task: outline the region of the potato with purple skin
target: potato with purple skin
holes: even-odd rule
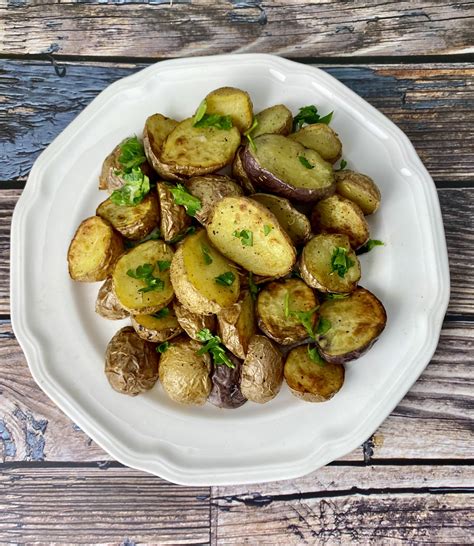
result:
[[[240,185],[246,194],[249,195],[256,193],[257,190],[248,176],[243,167],[242,160],[242,153],[245,147],[240,147],[237,151],[235,155],[234,160],[232,164],[232,176]]]
[[[208,399],[210,403],[220,408],[233,409],[240,407],[248,401],[241,392],[240,385],[241,361],[231,354],[227,352],[227,356],[231,361],[235,368],[231,368],[224,364],[214,365],[214,369],[211,377],[212,385],[212,389]]]
[[[239,358],[244,359],[247,353],[250,340],[256,333],[257,329],[256,324],[254,308],[254,302],[249,291],[244,290],[241,293],[238,301],[233,305],[223,310],[217,314],[218,330],[218,334],[226,348]]]

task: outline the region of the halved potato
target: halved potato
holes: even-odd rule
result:
[[[169,118],[158,113],[147,118],[143,133],[143,142],[145,154],[149,162],[153,168],[163,179],[173,181],[179,181],[186,178],[174,173],[167,164],[161,161],[160,157],[162,145],[169,133],[178,125],[177,121]]]
[[[256,200],[270,210],[276,217],[281,226],[286,232],[295,245],[300,245],[307,241],[311,235],[311,225],[309,219],[295,208],[288,199],[274,195],[262,193],[256,193],[251,196],[252,199]]]
[[[132,240],[138,240],[146,236],[158,225],[159,217],[159,212],[158,199],[154,193],[149,193],[140,203],[135,206],[129,206],[117,205],[109,198],[101,203],[96,210],[96,214],[101,217],[110,222],[115,229],[125,237]]]
[[[215,315],[204,315],[191,312],[176,299],[173,304],[173,308],[177,319],[181,327],[191,339],[199,340],[198,337],[198,333],[203,329],[208,329],[212,332],[215,332],[216,326],[216,319]]]
[[[310,334],[303,324],[301,318],[297,313],[302,312],[308,313],[312,311],[307,318],[307,324],[313,331],[318,315],[316,311],[318,302],[312,289],[299,279],[287,279],[283,281],[273,282],[266,285],[258,294],[256,310],[259,328],[270,338],[283,345],[289,345],[307,339]]]
[[[183,331],[178,321],[174,312],[171,308],[165,307],[156,313],[151,315],[131,315],[131,322],[134,329],[141,338],[149,342],[158,343],[174,338]]]
[[[113,285],[112,278],[108,277],[100,288],[98,294],[96,301],[95,308],[96,313],[97,313],[104,318],[111,320],[118,320],[123,319],[129,316],[129,312],[121,306],[113,290]]]
[[[253,118],[253,105],[249,94],[245,91],[232,87],[223,87],[212,91],[205,98],[207,107],[206,114],[211,114],[228,115],[232,118],[233,125],[237,127],[240,132],[245,132],[252,126]]]
[[[322,292],[345,293],[353,291],[356,287],[361,275],[360,263],[355,253],[352,249],[348,237],[341,234],[321,234],[314,237],[305,245],[300,259],[299,266],[301,276],[308,285]],[[345,249],[347,266],[353,263],[341,277],[332,266],[333,255],[338,252],[338,248]]]
[[[287,135],[292,131],[293,117],[291,112],[287,107],[282,104],[278,104],[264,109],[255,116],[258,124],[256,128],[251,133],[252,139],[263,134],[276,134]]]
[[[97,216],[93,216],[84,220],[79,226],[69,246],[67,258],[70,277],[75,281],[90,282],[103,281],[109,276],[117,260],[124,250],[123,241],[119,234],[115,232],[109,222]]]
[[[225,365],[215,365],[213,371],[211,378],[212,382],[212,389],[208,399],[210,403],[218,407],[228,409],[235,409],[243,405],[247,400],[243,395],[240,389],[241,361],[231,354],[227,352],[227,356],[232,362],[235,368],[231,368]]]
[[[223,199],[215,206],[209,223],[206,227],[210,241],[226,256],[249,271],[258,275],[280,277],[288,274],[295,262],[296,252],[286,232],[282,229],[275,216],[265,207],[259,203],[247,197],[228,197]]]
[[[247,355],[242,365],[241,372],[241,392],[247,399],[257,403],[265,403],[270,401],[277,395],[280,390],[283,379],[283,359],[281,353],[274,343],[265,336],[255,335],[250,342]]]
[[[367,242],[369,238],[369,227],[362,211],[355,203],[339,195],[335,194],[318,202],[314,207],[311,220],[312,226],[315,233],[337,233],[347,235],[351,245],[355,250]]]
[[[326,161],[316,152],[282,135],[267,134],[257,137],[254,141],[256,150],[247,144],[242,153],[242,161],[244,169],[252,182],[258,187],[264,188],[274,193],[293,200],[305,202],[318,200],[332,194],[335,189],[334,173],[331,164]]]
[[[179,235],[184,233],[186,230],[192,223],[192,219],[186,212],[184,206],[176,204],[170,189],[170,187],[167,183],[159,182],[157,185],[157,191],[159,199],[160,215],[160,229],[161,235],[165,241],[169,242]]]
[[[161,355],[159,367],[159,379],[165,391],[171,399],[181,404],[194,405],[204,405],[209,395],[212,387],[210,376],[211,368],[211,362],[209,354],[197,355],[202,344],[183,336],[173,341],[165,352]]]
[[[240,287],[239,275],[234,265],[230,262],[217,250],[211,245],[204,230],[200,230],[195,234],[187,236],[179,246],[174,256],[171,266],[171,280],[177,297],[181,304],[194,313],[206,315],[214,314],[234,304],[239,297]],[[217,280],[223,276],[229,279],[230,285],[222,284]]]
[[[184,184],[189,192],[200,200],[201,204],[201,208],[196,212],[195,217],[201,224],[206,225],[208,221],[215,204],[225,197],[230,196],[242,196],[243,194],[241,187],[229,177],[222,175],[215,174],[192,177]]]
[[[132,314],[153,314],[171,302],[174,296],[174,291],[170,279],[169,268],[160,272],[159,261],[164,266],[173,259],[173,251],[170,246],[161,241],[150,240],[138,245],[126,253],[117,261],[112,275],[114,291],[121,305]],[[135,272],[138,267],[150,263],[154,268],[152,272],[153,277],[161,280],[164,284],[163,288],[149,291],[142,291],[147,288],[146,280],[133,278],[127,272]]]
[[[221,339],[223,344],[237,357],[243,359],[245,358],[250,340],[256,333],[256,323],[254,309],[254,303],[250,292],[246,291],[242,291],[238,301],[233,305],[223,310],[217,314],[218,330],[218,334]]]
[[[344,170],[336,173],[336,192],[340,195],[352,201],[357,204],[365,215],[373,214],[379,207],[381,199],[381,194],[379,189],[373,180],[366,175],[348,170]]]
[[[244,148],[242,147],[237,150],[235,155],[234,160],[232,164],[232,174],[233,178],[237,180],[240,185],[247,194],[255,194],[256,190],[252,182],[245,171],[243,167],[241,156],[242,152]]]
[[[214,127],[193,127],[193,118],[188,118],[177,125],[173,131],[168,135],[163,145],[160,157],[161,161],[169,165],[171,172],[182,175],[191,176],[206,174],[215,172],[233,161],[235,153],[240,144],[241,137],[237,126],[227,130]]]
[[[317,342],[321,356],[329,362],[342,363],[358,358],[370,348],[385,328],[387,318],[385,309],[376,296],[364,288],[359,287],[347,297],[340,299],[329,299],[320,306],[320,317],[329,322],[331,327],[326,333],[317,336]]]
[[[329,125],[322,123],[316,123],[304,127],[295,133],[292,134],[288,137],[308,148],[314,150],[325,160],[333,164],[341,157],[342,151],[342,144],[337,134]]]
[[[284,376],[292,394],[306,401],[313,402],[324,402],[330,400],[341,388],[344,382],[345,371],[342,364],[332,363],[327,362],[322,364],[319,364],[312,361],[308,353],[308,346],[304,345],[292,349],[287,356],[284,368]]]

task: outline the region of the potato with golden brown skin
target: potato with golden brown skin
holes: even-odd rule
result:
[[[131,322],[134,329],[141,338],[149,342],[158,343],[174,338],[183,331],[178,321],[172,308],[166,307],[156,313],[151,315],[131,315]]]
[[[237,151],[234,158],[232,165],[232,176],[240,185],[246,194],[250,195],[255,193],[257,191],[254,185],[248,176],[243,167],[241,156],[244,147],[240,147]]]
[[[210,393],[212,385],[210,377],[211,369],[211,362],[209,354],[198,355],[201,344],[184,336],[173,340],[168,348],[161,356],[159,370],[160,381],[165,391],[172,400],[179,403],[189,405],[204,405]]]
[[[267,108],[256,114],[257,125],[250,134],[253,139],[263,134],[280,134],[285,136],[291,133],[293,121],[293,117],[291,112],[286,106],[279,104]]]
[[[277,346],[265,336],[259,335],[255,335],[250,342],[247,355],[242,365],[241,374],[241,392],[247,399],[257,403],[265,403],[270,401],[277,395],[280,390],[283,379],[283,358]]]
[[[93,216],[83,221],[78,227],[70,244],[67,255],[69,274],[74,281],[91,282],[103,281],[109,276],[117,260],[124,250],[123,241],[119,234],[115,232],[109,222],[97,216]]]
[[[322,123],[316,123],[304,127],[295,133],[292,134],[288,137],[306,147],[315,151],[325,160],[333,164],[341,157],[342,151],[342,144],[337,134],[329,125]]]
[[[316,340],[320,354],[326,361],[341,364],[359,358],[369,349],[378,338],[386,326],[387,315],[383,305],[374,294],[363,288],[359,287],[346,297],[341,299],[329,299],[320,306],[320,316],[330,327],[325,333],[317,336]]]
[[[349,239],[346,235],[338,234],[321,234],[312,238],[304,247],[300,258],[299,265],[300,274],[303,280],[310,286],[322,292],[341,293],[348,293],[354,291],[361,276],[360,263],[354,251],[352,250]],[[346,253],[345,258],[348,265],[347,271],[341,275],[332,267],[332,262],[338,250],[343,249]]]
[[[118,392],[132,396],[151,389],[155,384],[158,378],[159,357],[155,350],[155,346],[145,341],[139,337],[132,327],[125,327],[115,334],[107,346],[105,362],[105,373],[112,388]]]
[[[283,345],[289,345],[303,341],[309,337],[308,327],[313,330],[317,320],[317,310],[318,302],[312,289],[299,279],[287,279],[283,281],[272,282],[264,286],[258,295],[256,307],[258,326],[268,337]],[[304,326],[301,319],[301,312],[308,314],[306,321],[308,328]]]
[[[243,196],[242,190],[238,184],[228,177],[223,175],[213,174],[193,177],[184,183],[184,185],[190,194],[198,198],[201,204],[201,208],[196,212],[195,217],[201,224],[206,225],[208,222],[215,204],[219,202],[222,198],[230,196]]]
[[[108,277],[102,285],[99,290],[95,306],[95,312],[104,318],[111,320],[120,320],[129,316],[129,312],[121,306],[113,290],[113,282],[111,277]]]
[[[253,105],[250,96],[247,92],[237,88],[231,87],[222,87],[212,91],[205,97],[206,107],[206,114],[217,114],[223,116],[230,116],[233,124],[242,134],[252,126],[253,118]]]
[[[324,402],[329,400],[342,388],[344,381],[345,371],[342,364],[338,364],[326,362],[317,363],[311,360],[308,351],[308,345],[303,345],[295,348],[290,351],[287,356],[284,368],[284,373],[285,379],[292,393],[299,398],[309,402]]]
[[[159,209],[157,196],[153,193],[149,193],[141,202],[134,206],[117,205],[109,198],[101,203],[96,210],[96,214],[106,220],[122,235],[126,238],[133,240],[139,240],[146,236],[158,226],[159,218]]]
[[[340,195],[350,200],[359,206],[363,213],[367,215],[374,213],[379,207],[381,199],[381,194],[379,189],[373,180],[366,175],[349,170],[343,170],[336,173],[336,192]]]
[[[213,371],[211,376],[212,388],[208,401],[215,406],[226,409],[235,409],[241,406],[247,402],[240,389],[241,361],[231,354],[227,352],[226,356],[230,359],[235,368],[231,368],[226,365],[214,365]]]
[[[191,312],[176,299],[173,303],[173,307],[178,323],[187,335],[192,339],[199,341],[198,334],[202,329],[207,329],[213,332],[216,330],[216,315],[204,315]]]
[[[226,348],[239,358],[244,359],[247,352],[250,340],[257,332],[254,308],[254,302],[249,291],[244,290],[241,293],[238,301],[233,305],[224,309],[217,314],[218,334]]]
[[[368,241],[369,237],[369,227],[362,211],[355,203],[337,194],[331,196],[318,202],[315,206],[312,213],[311,222],[313,229],[315,233],[336,233],[343,234],[347,236],[353,249],[356,250]]]
[[[157,185],[157,190],[159,199],[160,215],[160,231],[161,235],[166,242],[170,242],[178,236],[184,233],[191,224],[193,219],[186,213],[184,206],[176,204],[169,185],[160,181]]]

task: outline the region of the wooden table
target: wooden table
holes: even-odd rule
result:
[[[473,53],[474,3],[469,1],[341,1],[175,0],[171,4],[165,0],[0,0],[0,272],[0,543],[177,544],[375,544],[422,543],[465,544],[473,542],[473,343],[474,333],[473,116]],[[437,352],[420,379],[378,431],[353,453],[302,479],[261,485],[226,487],[181,487],[115,463],[48,400],[32,379],[9,322],[9,236],[11,215],[33,162],[43,148],[108,84],[162,58],[226,52],[270,52],[322,67],[382,111],[408,134],[437,185],[444,219],[451,267],[451,299]]]

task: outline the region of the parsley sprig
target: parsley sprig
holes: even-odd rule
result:
[[[356,252],[357,255],[363,254],[369,252],[376,246],[384,246],[384,244],[382,241],[373,239],[369,239],[363,246],[359,248]]]
[[[122,171],[125,173],[130,173],[135,168],[139,166],[146,161],[146,158],[143,145],[137,137],[133,136],[126,139],[120,146],[120,154],[118,161],[122,167]]]
[[[349,258],[347,249],[343,247],[336,247],[332,254],[331,261],[331,266],[332,272],[336,272],[339,276],[343,279],[349,268],[353,267],[355,263],[352,259]]]
[[[145,175],[143,173],[139,167],[135,167],[131,172],[122,174],[122,178],[125,182],[123,186],[112,193],[109,199],[115,204],[121,206],[136,206],[143,200],[150,190],[150,185],[149,178]]]
[[[176,187],[170,187],[170,191],[173,197],[175,204],[184,206],[186,213],[190,216],[194,217],[197,212],[201,209],[202,205],[200,199],[196,197],[189,193],[185,187],[181,184],[177,184]]]
[[[127,272],[127,275],[135,279],[141,280],[145,282],[146,286],[137,290],[141,293],[144,293],[156,290],[164,291],[165,283],[161,278],[153,276],[153,273],[155,266],[149,263],[146,263],[139,266],[134,270],[130,268]],[[160,269],[159,263],[161,262],[157,262],[157,265]]]
[[[205,343],[202,348],[197,351],[198,356],[207,353],[211,354],[215,365],[225,364],[230,368],[235,368],[235,366],[226,354],[224,348],[221,344],[221,340],[219,336],[214,336],[209,329],[205,328],[200,330],[197,335],[197,338],[200,342]]]
[[[236,230],[233,232],[233,236],[240,239],[243,246],[253,246],[253,232],[249,230],[245,229],[241,230]]]
[[[298,114],[294,117],[293,126],[294,131],[300,130],[302,126],[306,124],[311,124],[320,123],[329,124],[333,116],[333,111],[323,117],[318,114],[318,108],[314,105],[309,105],[300,108]]]

